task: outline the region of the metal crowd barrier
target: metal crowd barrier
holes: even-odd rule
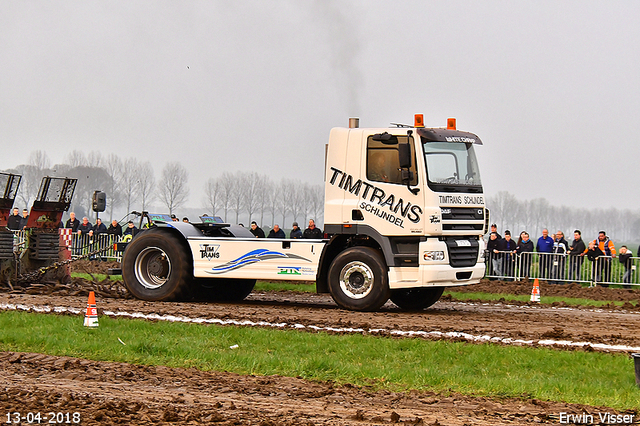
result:
[[[97,250],[101,250],[101,252],[91,257],[91,259],[115,261],[121,261],[122,252],[116,252],[113,247],[114,243],[120,241],[121,237],[114,238],[114,235],[102,233],[92,236],[86,234],[68,233],[68,238],[70,241],[67,245],[68,249],[71,250],[71,254],[74,259],[88,254]],[[14,235],[14,252],[20,252],[24,249],[26,236],[28,231],[21,230],[19,231],[12,231]]]
[[[114,243],[119,241],[122,238],[103,233],[91,236],[87,234],[79,234],[75,233],[72,238],[70,250],[71,250],[72,258],[77,258],[86,255],[100,249],[100,252],[90,257],[89,259],[111,261],[121,261],[121,252],[116,252],[113,247]]]
[[[620,284],[626,286],[640,286],[640,277],[638,273],[640,269],[640,257],[630,257],[625,264],[619,261],[619,257],[601,256],[592,262],[585,256],[574,256],[563,254],[529,252],[517,254],[510,252],[500,252],[496,253],[485,251],[486,267],[485,277],[505,280],[538,279],[558,284],[565,283],[588,283],[592,285],[599,285]]]

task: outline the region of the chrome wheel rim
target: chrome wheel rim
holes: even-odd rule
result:
[[[359,261],[351,261],[342,268],[340,275],[340,287],[344,294],[353,299],[361,299],[367,296],[373,289],[374,277],[374,273],[368,265]]]
[[[171,261],[165,252],[161,249],[157,247],[147,247],[139,253],[136,259],[134,269],[136,278],[141,285],[148,289],[157,289],[163,286],[168,280],[171,273]]]

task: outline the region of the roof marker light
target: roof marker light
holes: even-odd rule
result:
[[[447,121],[447,129],[452,130],[456,130],[456,119],[454,118],[448,118]]]
[[[415,121],[414,127],[418,128],[419,127],[424,127],[424,123],[423,114],[415,114]]]

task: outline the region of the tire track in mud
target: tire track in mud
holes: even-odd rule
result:
[[[573,350],[578,349],[611,352],[640,352],[638,338],[611,334],[605,339],[594,334],[594,328],[590,327],[592,339],[577,338],[586,336],[568,332],[568,317],[574,325],[585,321],[579,317],[604,317],[608,319],[607,330],[612,329],[611,319],[619,318],[625,327],[633,323],[640,324],[640,315],[623,311],[608,311],[600,309],[583,309],[509,305],[482,303],[437,303],[438,308],[420,312],[410,313],[394,310],[392,303],[385,306],[386,310],[378,313],[364,313],[343,311],[331,306],[331,301],[322,295],[267,293],[257,293],[248,301],[236,304],[182,303],[172,304],[157,302],[124,303],[134,309],[119,308],[109,309],[110,305],[101,309],[101,315],[161,321],[273,328],[341,334],[365,334],[406,338],[442,339],[480,343],[492,343],[504,345],[539,346]],[[486,329],[495,319],[506,316],[549,316],[553,326],[541,333],[524,333],[520,327],[508,331],[497,328],[487,333]],[[30,303],[13,303],[0,299],[0,309],[81,315],[85,309],[77,306],[54,305],[34,298]],[[484,329],[477,327],[468,327],[462,315],[469,315],[469,324],[478,321],[478,315],[484,316]],[[433,315],[446,317],[447,313],[452,319],[444,328],[442,321],[429,321]],[[253,306],[263,308],[248,315],[242,312]],[[326,316],[339,316],[338,320],[328,325]],[[378,320],[388,318],[403,320],[392,323]],[[552,320],[557,317],[565,319],[564,323]],[[202,311],[207,307],[213,307],[211,312]],[[269,304],[264,298],[276,299]],[[179,312],[171,308],[182,307]],[[135,306],[147,308],[135,310]],[[281,315],[286,311],[291,315]],[[527,321],[520,325],[526,327]],[[154,306],[159,309],[147,309]],[[456,328],[456,323],[463,327]],[[337,310],[340,314],[334,315]]]

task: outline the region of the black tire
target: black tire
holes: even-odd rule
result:
[[[195,278],[193,293],[196,299],[205,300],[227,302],[235,302],[244,300],[251,292],[255,286],[256,280],[252,279],[212,278]]]
[[[397,289],[391,290],[391,301],[399,307],[406,310],[421,310],[430,307],[440,299],[444,291],[444,287],[422,287],[420,288]]]
[[[137,298],[150,301],[165,301],[182,299],[187,292],[193,279],[190,256],[178,237],[166,231],[151,230],[135,237],[127,247],[122,260],[123,280],[128,290]]]
[[[328,273],[329,290],[335,302],[342,308],[359,311],[374,311],[388,301],[390,295],[387,268],[379,251],[369,247],[352,247],[340,253],[331,263]]]

